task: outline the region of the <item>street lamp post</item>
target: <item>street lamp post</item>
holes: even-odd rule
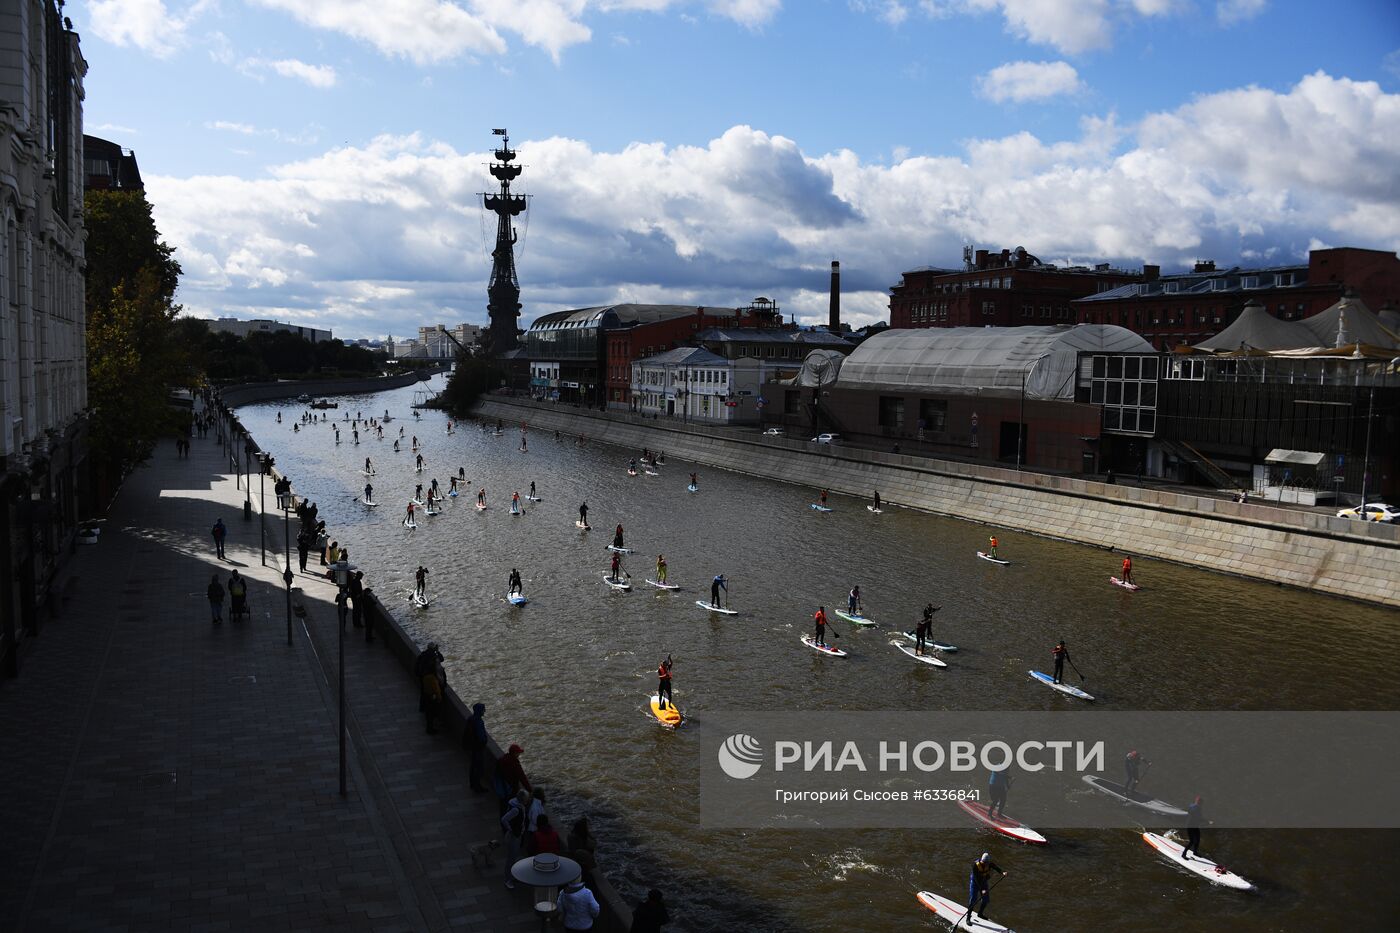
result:
[[[338,650],[339,750],[339,791],[342,796],[347,796],[346,768],[345,685],[344,646],[345,624],[345,600],[351,572],[356,566],[342,559],[332,565],[335,579],[338,589],[337,603],[338,629]]]
[[[515,880],[533,887],[532,902],[536,913],[540,920],[542,932],[548,930],[550,920],[558,913],[558,897],[560,889],[578,879],[582,873],[581,867],[576,861],[559,855],[545,853],[535,856],[522,858],[511,866],[511,875]]]
[[[258,457],[260,472],[260,492],[259,515],[261,559],[261,565],[266,567],[266,535],[265,512],[265,480],[267,465],[266,454],[260,451]]]
[[[291,589],[294,576],[290,566],[289,529],[289,521],[291,501],[293,497],[289,495],[283,502],[284,521],[285,567],[283,577],[286,588],[286,625],[287,645],[292,645]]]

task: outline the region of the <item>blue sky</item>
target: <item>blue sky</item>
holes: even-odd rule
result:
[[[629,299],[731,305],[767,294],[800,319],[823,317],[826,264],[842,259],[849,315],[858,323],[884,317],[887,287],[908,267],[957,263],[964,242],[991,249],[1023,245],[1046,261],[1181,265],[1203,256],[1225,263],[1293,261],[1315,244],[1400,247],[1400,4],[1379,0],[1319,4],[1273,0],[380,0],[79,0],[68,4],[88,59],[86,128],[136,150],[160,224],[187,270],[179,297],[191,313],[278,316],[356,336],[412,333],[420,323],[484,321],[486,262],[479,202],[491,127],[508,126],[527,168],[522,187],[534,196],[520,269],[525,315]]]

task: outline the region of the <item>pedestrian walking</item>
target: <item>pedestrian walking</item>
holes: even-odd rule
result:
[[[225,596],[225,590],[219,579],[218,574],[214,574],[207,590],[208,599],[210,604],[213,624],[218,624],[222,623],[222,609]]]
[[[375,617],[375,611],[372,609],[363,613],[363,618],[365,634],[365,640],[367,644],[374,643],[373,625]],[[373,594],[372,589],[366,587],[363,591],[363,597],[367,603],[372,600]]]
[[[348,588],[348,593],[352,608],[352,625],[356,628],[363,628],[363,600],[364,588],[362,571],[356,571],[352,576]]]
[[[340,629],[342,633],[345,631],[349,610],[347,593],[342,589],[337,594],[335,599]]]
[[[299,568],[302,573],[307,572],[307,566],[312,540],[311,541],[312,534],[308,530],[304,529],[297,535],[297,546],[299,561]]]
[[[224,546],[227,530],[221,518],[218,518],[210,531],[214,540],[217,558],[221,560],[225,558]]]

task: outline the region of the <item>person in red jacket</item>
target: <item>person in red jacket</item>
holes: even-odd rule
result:
[[[1133,584],[1132,573],[1132,561],[1130,557],[1124,557],[1122,564],[1121,578],[1124,583]]]
[[[669,654],[660,664],[658,670],[659,685],[658,690],[659,707],[663,710],[667,708],[668,701],[672,701],[672,676],[671,671],[673,664],[672,658]]]
[[[815,633],[814,641],[816,645],[825,646],[825,641],[824,637],[827,624],[827,618],[824,610],[824,606],[820,606],[818,610],[814,613]]]
[[[536,829],[530,834],[529,849],[530,854],[535,855],[546,853],[558,854],[561,848],[559,835],[550,825],[548,816],[541,814],[537,819]]]
[[[507,801],[522,789],[529,791],[533,790],[519,759],[524,750],[517,744],[512,744],[506,753],[497,760],[497,776],[505,791],[503,802]]]

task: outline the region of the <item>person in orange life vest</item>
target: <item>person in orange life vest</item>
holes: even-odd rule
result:
[[[990,546],[989,556],[993,558],[997,558],[997,550],[998,544],[996,536],[991,536],[989,540]]]
[[[827,504],[828,493],[824,488],[820,494],[819,499],[819,503],[824,506]]]
[[[512,496],[512,511],[518,512],[520,509],[520,498],[517,490]]]
[[[1129,557],[1124,557],[1122,564],[1121,578],[1124,583],[1133,584],[1132,573],[1132,559]]]
[[[1064,666],[1069,657],[1067,646],[1065,640],[1060,640],[1052,650],[1054,666],[1053,670],[1054,672],[1053,679],[1056,684],[1062,683]]]
[[[666,659],[659,664],[658,671],[659,684],[658,692],[659,707],[664,710],[667,706],[668,701],[672,701],[672,676],[671,671],[673,664],[672,658],[669,654]]]
[[[824,610],[824,606],[819,606],[819,609],[814,613],[815,633],[814,640],[817,645],[825,646],[824,636],[827,623],[827,618]]]

